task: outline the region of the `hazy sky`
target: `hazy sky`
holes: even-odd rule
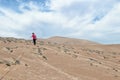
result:
[[[70,37],[74,38],[85,39],[94,41],[102,43],[109,43],[113,44],[114,43],[119,43],[120,45],[120,0],[0,0],[0,36],[5,37],[13,37],[30,39],[31,33],[34,32],[36,33],[38,38],[46,38],[54,36],[59,36]]]

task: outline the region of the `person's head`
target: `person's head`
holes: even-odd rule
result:
[[[32,34],[34,34],[33,32]]]

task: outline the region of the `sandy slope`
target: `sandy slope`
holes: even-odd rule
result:
[[[11,38],[0,38],[0,80],[120,80],[120,49],[119,51],[120,45],[104,45],[93,42],[92,42],[85,40],[81,40],[69,38],[59,37],[54,37],[48,39],[42,40],[38,40],[37,44],[36,46],[32,45],[32,42],[27,40]]]

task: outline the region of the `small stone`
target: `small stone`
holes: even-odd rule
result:
[[[28,66],[26,63],[25,66]]]
[[[10,63],[6,63],[7,66],[11,66],[11,64]]]
[[[48,59],[44,56],[42,57],[46,60]]]
[[[20,64],[20,62],[21,61],[17,60],[16,59],[15,64]]]

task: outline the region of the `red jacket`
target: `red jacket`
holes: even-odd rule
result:
[[[35,34],[32,34],[32,38],[34,39],[38,39],[37,38]]]

